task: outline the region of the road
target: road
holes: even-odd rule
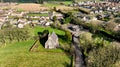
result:
[[[84,58],[81,50],[78,45],[80,45],[79,40],[79,36],[74,33],[72,36],[72,46],[74,51],[75,59],[75,67],[85,67]]]
[[[81,48],[79,48],[80,44],[79,40],[79,36],[81,33],[80,28],[81,30],[80,26],[71,24],[63,26],[64,29],[70,31],[72,34],[72,45],[71,45],[73,49],[74,53],[73,51],[74,58],[75,56],[74,63],[75,61],[74,66],[75,67],[85,67],[85,64],[83,54],[81,50]]]

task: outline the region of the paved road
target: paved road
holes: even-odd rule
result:
[[[84,62],[84,60],[83,55],[81,49],[77,46],[80,45],[79,40],[79,36],[75,34],[73,34],[72,39],[73,37],[72,41],[72,45],[74,49],[75,61],[75,67],[85,67]]]
[[[79,47],[80,45],[79,40],[79,35],[81,34],[80,27],[78,25],[68,24],[70,25],[66,25],[62,26],[62,28],[71,32],[72,34],[72,45],[74,53],[75,58],[74,62],[75,60],[75,67],[85,67],[85,65],[83,55],[81,49]],[[72,27],[72,29],[69,28]],[[78,45],[79,45],[79,46],[78,46]]]

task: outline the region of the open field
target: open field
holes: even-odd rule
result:
[[[0,67],[66,67],[66,65],[70,63],[70,60],[67,55],[63,52],[58,52],[60,51],[56,52],[45,52],[47,51],[41,52],[29,52],[29,48],[31,47],[34,42],[35,41],[31,40],[29,41],[17,43],[12,44],[7,46],[3,48],[0,48]]]
[[[66,10],[73,10],[73,7],[70,7],[59,4],[55,3],[47,3],[43,4],[29,3],[18,3],[16,6],[13,2],[13,4],[8,5],[10,6],[1,7],[4,9],[14,9],[26,11],[31,11],[29,12],[35,11],[39,11],[50,10],[54,8],[55,6],[57,9]],[[72,3],[73,2],[65,1],[67,2],[61,2],[66,5],[67,5]]]
[[[49,16],[49,15],[45,13],[46,14],[34,13],[30,13],[26,15],[31,16]]]
[[[45,4],[41,4],[27,3],[22,3],[15,6],[12,6],[13,9],[19,9],[27,11],[40,11],[54,9],[52,8],[56,7],[56,9],[65,10],[73,10],[73,7],[64,6],[59,4],[53,4],[49,3]],[[69,2],[68,1],[68,3],[69,3]],[[67,3],[66,2],[66,4],[67,4]]]
[[[64,3],[66,5],[72,4],[72,1],[63,1],[65,2],[61,2]]]
[[[70,56],[69,56],[61,49],[44,49],[44,48],[39,42],[39,45],[38,50],[40,51],[34,52],[29,52],[29,50],[33,44],[34,44],[35,40],[34,41],[32,37],[30,40],[19,42],[7,43],[8,44],[4,47],[0,47],[0,67],[67,67],[67,65],[70,65]],[[29,31],[33,34],[30,36],[36,36],[38,32],[43,32],[44,30],[48,30],[49,32],[53,32],[53,31],[57,33],[55,34],[61,35],[65,35],[65,32],[57,29],[54,29],[50,27],[43,27],[37,26],[33,28],[30,28]]]
[[[45,7],[39,4],[29,3],[21,3],[15,6],[12,6],[13,9],[21,9],[27,11],[39,11],[42,10],[40,11],[45,10],[49,10],[49,8],[47,7]]]
[[[46,3],[48,4],[44,4],[42,5],[51,9],[53,9],[55,6],[58,11],[58,9],[63,10],[73,10],[75,8],[71,7],[70,7],[58,4]]]
[[[43,27],[37,26],[32,29],[30,29],[32,33],[33,31],[35,36],[36,35],[37,35],[38,32],[44,32],[42,31],[47,30],[51,33],[54,32],[59,35],[65,35],[65,32],[61,30],[56,29],[49,27]]]

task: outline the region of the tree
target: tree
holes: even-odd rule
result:
[[[1,2],[5,2],[2,0],[1,0]]]
[[[90,28],[91,32],[95,33],[97,29],[98,31],[101,27],[102,29],[102,22],[100,21],[92,21],[88,23],[88,24]]]
[[[57,21],[57,17],[55,15],[53,18],[54,23],[55,22]]]
[[[72,19],[69,17],[65,18],[65,19],[64,23],[67,24],[65,23],[70,23]]]
[[[120,61],[120,49],[119,51],[120,47],[119,49],[117,46],[108,45],[110,46],[103,47],[98,49],[96,49],[90,52],[88,58],[86,59],[87,61],[87,67],[118,67],[113,65]]]
[[[1,37],[0,35],[0,43],[4,43],[3,44],[10,42],[17,41],[17,42],[24,41],[30,38],[29,32],[28,29],[24,29],[14,28],[9,29],[7,28],[0,31],[0,33]]]
[[[110,22],[106,24],[105,27],[106,30],[113,31],[117,24],[114,22]]]
[[[93,48],[93,41],[92,34],[88,32],[83,32],[85,33],[80,34],[80,39],[81,47],[83,50],[85,55],[87,56],[89,51],[91,51],[89,50]]]
[[[43,0],[36,0],[37,3],[43,4]]]

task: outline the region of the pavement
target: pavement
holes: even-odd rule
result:
[[[71,32],[72,34],[72,45],[74,52],[73,56],[74,54],[75,58],[75,61],[74,59],[75,65],[75,67],[85,67],[84,59],[83,54],[81,50],[81,48],[79,48],[80,44],[79,40],[79,36],[81,33],[80,29],[81,31],[80,26],[71,24],[69,24],[64,26],[63,26],[65,30],[67,30]]]

